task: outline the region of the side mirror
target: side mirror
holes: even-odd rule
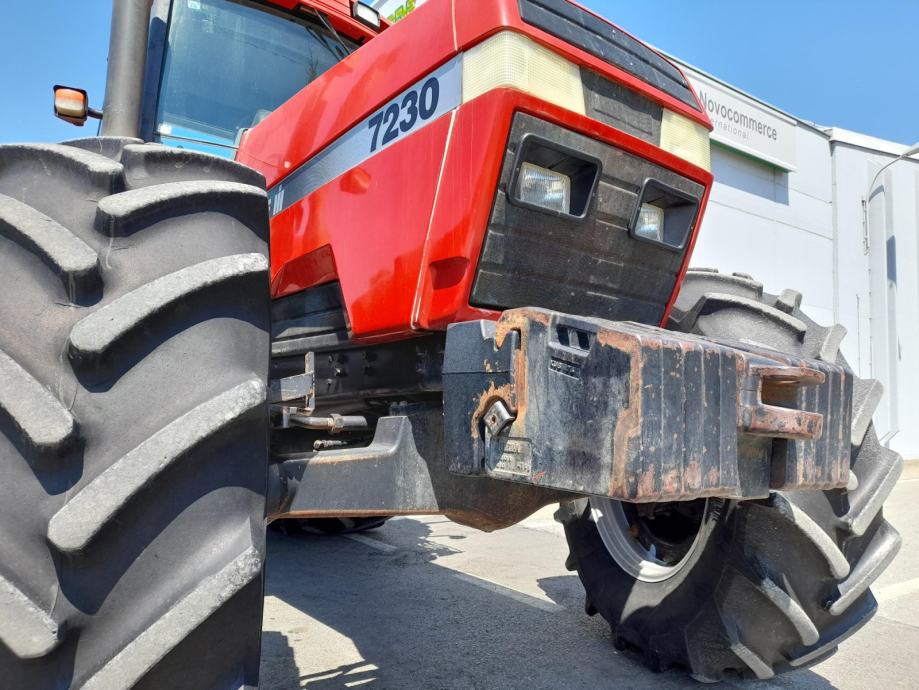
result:
[[[89,100],[87,92],[81,89],[59,85],[53,86],[54,94],[54,113],[56,117],[78,126],[83,126],[89,117],[101,119],[102,113],[89,107]]]

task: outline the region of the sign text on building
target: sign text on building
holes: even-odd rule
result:
[[[732,90],[704,75],[684,67],[684,72],[692,84],[714,126],[712,136],[713,140],[786,170],[795,170],[795,121],[736,91]]]

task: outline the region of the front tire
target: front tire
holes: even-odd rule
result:
[[[867,622],[878,606],[868,587],[890,563],[900,547],[900,536],[883,517],[881,506],[893,488],[903,466],[899,455],[881,446],[870,420],[881,393],[876,381],[855,380],[850,483],[846,490],[777,492],[764,501],[708,500],[689,547],[680,547],[685,540],[653,537],[653,531],[633,509],[626,530],[648,553],[644,572],[609,540],[611,502],[581,500],[563,505],[559,512],[570,547],[569,569],[576,569],[586,591],[588,614],[599,613],[610,623],[616,647],[638,650],[653,670],[682,666],[700,681],[719,681],[736,675],[765,679],[781,672],[817,663],[832,654],[840,643]],[[714,337],[754,342],[794,355],[845,364],[838,350],[845,329],[820,327],[800,311],[801,294],[788,290],[779,296],[765,295],[760,284],[743,275],[726,275],[711,271],[689,271],[670,321],[672,329]],[[665,513],[675,504],[659,506]]]
[[[258,684],[268,438],[266,395],[269,353],[268,220],[263,178],[245,167],[206,155],[116,138],[92,138],[59,145],[0,146],[0,581],[0,685],[13,688],[236,688]]]

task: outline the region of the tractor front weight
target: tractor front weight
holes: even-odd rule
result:
[[[637,503],[693,500],[699,498],[764,499],[773,491],[824,490],[844,487],[848,480],[852,393],[852,374],[843,366],[781,354],[760,346],[711,339],[628,322],[614,322],[531,308],[507,311],[499,321],[473,321],[450,326],[443,361],[443,407],[401,404],[379,419],[370,445],[309,452],[273,465],[273,518],[443,513],[458,521],[488,530],[509,526],[549,503],[590,495]]]

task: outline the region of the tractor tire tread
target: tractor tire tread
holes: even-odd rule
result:
[[[262,573],[262,557],[255,548],[249,548],[215,574],[196,585],[192,591],[166,611],[160,618],[131,641],[81,686],[81,690],[118,690],[133,686],[151,670],[170,651],[242,589]]]
[[[148,145],[127,144],[120,158],[126,169],[125,175],[128,189],[134,189],[147,186],[159,179],[168,179],[173,182],[190,181],[201,181],[203,172],[205,179],[211,182],[222,181],[246,184],[260,189],[265,187],[265,179],[262,174],[233,160],[211,156],[200,152],[164,146],[156,147]]]
[[[60,278],[72,301],[77,301],[81,295],[92,290],[100,279],[97,252],[66,228],[44,214],[17,200],[0,194],[0,234],[10,240],[34,253]]]
[[[73,147],[106,157],[118,163],[122,163],[122,153],[125,147],[129,145],[142,145],[143,141],[137,138],[113,136],[97,136],[95,137],[78,138],[61,142],[61,145]]]
[[[6,688],[220,688],[258,685],[268,427],[266,392],[270,352],[270,320],[267,195],[255,176],[236,171],[241,180],[212,179],[211,169],[232,170],[217,158],[186,156],[179,181],[162,163],[161,147],[123,138],[92,138],[54,145],[0,145],[0,405],[0,675]],[[144,168],[157,171],[147,176],[131,174]]]
[[[76,423],[72,414],[56,396],[12,358],[0,349],[0,408],[35,449],[42,451],[52,451],[64,445],[75,433]]]
[[[61,641],[60,626],[47,611],[31,599],[14,584],[0,574],[0,642],[4,643],[19,659],[34,659],[50,653]]]

